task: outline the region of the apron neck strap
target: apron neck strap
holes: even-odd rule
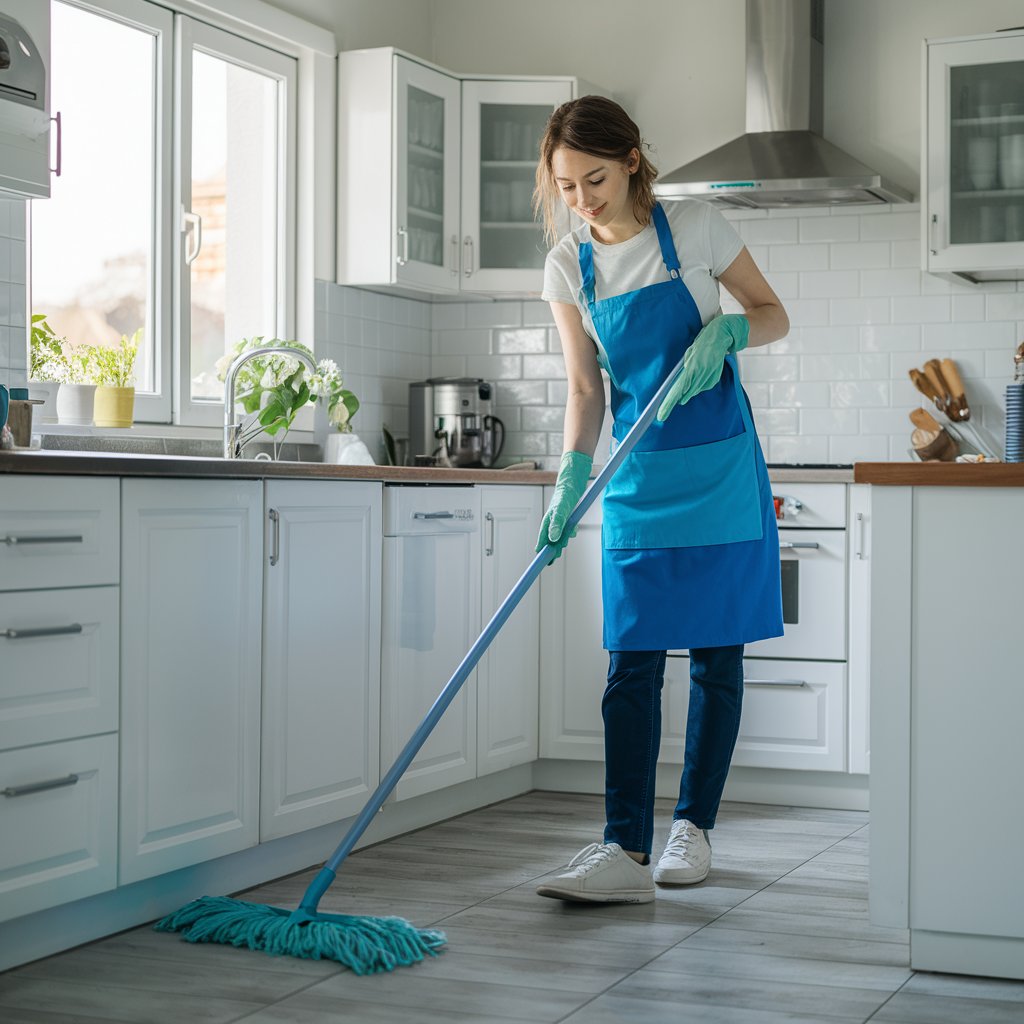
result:
[[[657,233],[664,263],[671,277],[679,277],[680,264],[675,247],[667,217],[661,204],[657,202],[652,210],[652,217]]]
[[[657,234],[664,263],[671,278],[679,278],[680,263],[676,251],[667,217],[661,204],[657,202],[652,210],[652,218]],[[595,280],[592,242],[588,241],[579,244],[578,257],[582,280],[582,291],[588,307],[595,303]]]

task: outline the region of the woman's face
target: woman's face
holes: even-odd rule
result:
[[[639,166],[639,151],[633,149],[625,162],[589,154],[562,146],[553,152],[551,162],[552,174],[565,204],[591,226],[592,235],[600,241],[614,240],[615,234],[614,228],[632,227],[636,224],[632,200],[629,193],[630,178]]]

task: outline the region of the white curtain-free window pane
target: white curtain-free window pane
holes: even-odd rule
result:
[[[193,53],[191,211],[202,219],[200,252],[190,265],[191,399],[222,401],[223,383],[217,379],[216,362],[241,339],[261,335],[269,339],[276,335],[278,319],[279,214],[281,202],[279,176],[281,149],[279,130],[282,86],[277,79],[196,49]]]
[[[52,5],[51,35],[52,107],[62,115],[62,173],[51,178],[51,198],[32,202],[31,231],[32,313],[45,313],[55,332],[74,344],[118,344],[121,335],[144,329],[136,364],[136,389],[152,393],[156,386],[153,317],[153,244],[155,196],[154,135],[156,40],[154,34],[58,1]]]

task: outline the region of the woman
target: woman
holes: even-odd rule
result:
[[[535,202],[543,210],[548,240],[554,242],[562,202],[584,222],[556,243],[547,257],[543,298],[550,303],[562,345],[569,383],[562,458],[555,491],[536,546],[565,547],[567,519],[587,485],[606,406],[602,370],[610,377],[613,446],[621,441],[685,351],[686,360],[654,422],[611,479],[603,495],[602,568],[604,643],[611,659],[602,706],[605,729],[607,822],[602,843],[592,843],[536,890],[542,896],[590,902],[650,902],[658,884],[692,884],[706,878],[712,860],[707,832],[713,828],[740,723],[743,644],[783,634],[778,539],[769,480],[733,353],[777,340],[789,331],[786,313],[732,226],[712,206],[695,200],[658,204],[651,188],[657,172],[646,157],[638,128],[621,107],[604,97],[584,96],[555,110],[542,139]],[[691,681],[683,772],[669,841],[651,876],[654,788],[660,733],[660,701],[666,650],[689,649]],[[744,313],[721,314],[718,281],[738,301]]]

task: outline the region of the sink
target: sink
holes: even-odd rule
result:
[[[121,437],[43,433],[41,437],[41,449],[52,451],[82,451],[121,454],[191,457],[223,459],[223,441],[218,438],[207,438],[132,436]],[[321,446],[316,444],[286,442],[280,446],[280,461],[319,463],[323,462]],[[264,453],[273,457],[273,444],[254,442],[245,446],[243,461],[253,460],[257,454]]]

